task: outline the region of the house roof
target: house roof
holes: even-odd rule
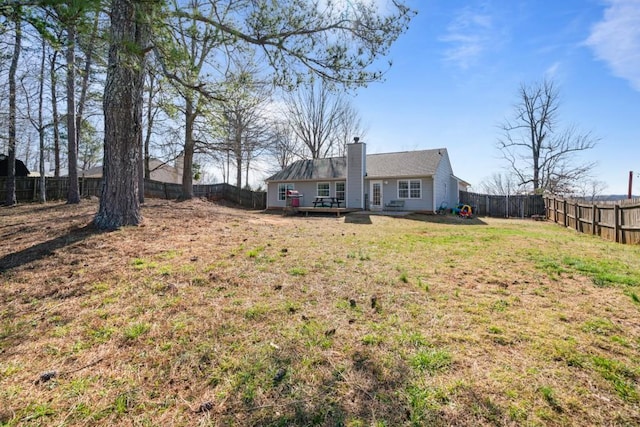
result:
[[[425,150],[400,152],[367,155],[366,159],[367,177],[370,178],[430,176],[435,175],[446,148]]]
[[[310,160],[299,160],[291,164],[279,172],[268,178],[267,181],[311,180],[332,179],[346,179],[346,157],[336,157],[330,158]]]
[[[367,178],[381,178],[427,176],[435,175],[436,171],[446,149],[439,149],[373,154],[366,154],[366,168]],[[298,160],[277,173],[266,179],[266,181],[295,181],[333,179],[346,179],[347,174],[346,157],[336,157],[332,158],[309,160]]]

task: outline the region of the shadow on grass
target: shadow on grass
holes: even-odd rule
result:
[[[401,393],[409,384],[409,369],[404,362],[397,360],[393,363],[374,352],[355,349],[348,359],[344,360],[340,366],[334,366],[328,361],[320,363],[313,377],[317,382],[313,388],[289,366],[281,381],[273,384],[271,389],[267,393],[272,404],[254,406],[253,402],[246,400],[247,384],[243,382],[228,396],[226,413],[220,414],[222,423],[231,423],[234,419],[247,425],[276,426],[322,426],[373,425],[374,420],[384,420],[384,425],[404,425],[411,417],[412,408]],[[269,361],[271,366],[283,366],[300,356],[294,355],[282,354]],[[242,378],[252,377],[251,373]]]
[[[370,225],[373,224],[371,217],[374,216],[386,216],[391,218],[406,219],[410,220],[437,224],[460,225],[466,226],[475,225],[488,225],[479,218],[475,217],[468,219],[453,215],[438,215],[414,213],[398,214],[392,214],[378,213],[372,214],[365,212],[357,212],[345,215],[345,223]]]
[[[365,214],[359,213],[361,214],[350,214],[345,216],[345,223],[354,224],[360,224],[371,225],[372,223],[371,217],[369,214]]]
[[[477,217],[469,218],[465,218],[455,215],[436,215],[428,214],[410,213],[402,218],[418,221],[438,224],[461,225],[476,225],[474,226],[483,225],[488,225],[483,220]]]
[[[78,228],[73,228],[67,233],[52,239],[35,245],[16,252],[10,253],[0,258],[0,274],[12,269],[23,266],[46,257],[54,255],[55,251],[82,241],[95,234],[103,233],[102,231],[95,229],[92,223]]]

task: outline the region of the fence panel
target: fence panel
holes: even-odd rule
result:
[[[229,184],[215,184],[211,185],[194,185],[194,197],[204,197],[211,201],[226,200],[238,204],[243,207],[253,209],[266,209],[266,193],[247,190],[240,190]],[[182,186],[179,184],[165,183],[157,181],[145,180],[144,189],[145,197],[169,199],[178,199],[182,193]],[[18,202],[28,202],[37,201],[40,182],[40,177],[16,177],[16,198]],[[67,198],[69,183],[68,177],[46,177],[46,200],[63,200]],[[102,178],[79,178],[79,189],[81,197],[100,197],[102,186]],[[6,199],[6,177],[0,177],[0,204]]]
[[[558,199],[545,197],[546,218],[582,233],[597,235],[605,239],[621,243],[636,244],[640,243],[640,199],[615,202],[599,202],[590,204],[579,200]]]
[[[502,217],[529,218],[535,215],[545,215],[545,202],[542,196],[536,195],[517,195],[511,196],[489,195],[460,191],[459,196],[460,202],[472,206],[474,214],[479,216]]]

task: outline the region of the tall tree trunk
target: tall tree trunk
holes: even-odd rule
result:
[[[237,203],[241,205],[242,172],[243,159],[242,152],[242,142],[241,140],[242,136],[240,128],[238,123],[236,122],[235,134],[234,151],[236,163],[236,181]]]
[[[143,204],[145,202],[144,193],[145,184],[144,179],[145,181],[144,174],[144,162],[142,161],[144,153],[143,150],[143,145],[142,130],[138,134],[138,148],[139,152],[138,163],[138,199],[140,204]]]
[[[142,129],[142,112],[145,60],[145,52],[150,32],[149,22],[157,2],[145,0],[113,0],[111,14],[111,40],[104,96],[105,131],[103,181],[99,210],[94,219],[95,226],[100,229],[115,229],[123,226],[140,224],[142,217],[138,193],[139,189],[138,176],[140,157],[140,133]]]
[[[39,170],[40,174],[39,181],[39,192],[38,199],[40,203],[46,203],[46,190],[45,149],[45,140],[43,115],[44,93],[45,66],[46,52],[46,40],[43,36],[42,41],[42,52],[39,82],[38,113],[39,154]]]
[[[54,177],[58,178],[60,175],[61,164],[60,147],[59,116],[58,112],[57,87],[57,79],[58,79],[56,71],[57,57],[57,51],[54,51],[50,59],[50,71],[51,95],[52,117],[52,121],[54,145]]]
[[[9,73],[9,119],[8,142],[8,157],[7,170],[6,193],[5,204],[11,206],[17,204],[16,195],[15,167],[16,155],[15,151],[16,149],[16,74],[20,55],[21,47],[22,32],[20,12],[19,8],[14,9],[13,20],[15,24],[15,35],[14,48]]]
[[[193,131],[196,114],[194,114],[194,110],[193,99],[187,96],[185,99],[185,132],[184,155],[184,159],[182,185],[182,193],[180,197],[181,200],[187,200],[193,198],[193,182],[192,178],[193,174],[193,159],[195,148],[195,143],[193,139]]]
[[[152,131],[154,119],[154,115],[152,109],[154,86],[155,81],[155,77],[150,70],[147,75],[149,77],[149,81],[147,105],[147,119],[145,136],[144,141],[144,179],[151,179],[150,174],[150,142]]]
[[[93,63],[93,55],[95,40],[97,35],[99,18],[98,12],[96,12],[87,51],[85,54],[85,62],[83,72],[79,99],[77,105],[77,113],[75,119],[76,141],[77,152],[82,142],[82,124],[89,86],[91,70]],[[87,164],[83,164],[83,168],[84,170]]]
[[[78,153],[77,146],[77,139],[76,122],[75,118],[76,114],[75,89],[75,54],[76,30],[75,23],[69,23],[67,28],[66,68],[67,116],[68,157],[68,172],[69,186],[67,200],[67,204],[75,204],[80,202],[80,197],[78,185],[77,157]]]

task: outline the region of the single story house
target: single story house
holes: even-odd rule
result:
[[[459,188],[464,187],[467,183],[454,176],[446,148],[376,154],[366,154],[366,144],[354,137],[354,142],[347,145],[347,155],[343,157],[296,161],[279,172],[266,179],[267,189],[267,209],[286,208],[286,197],[288,189],[303,194],[298,205],[302,207],[312,207],[316,197],[334,197],[343,201],[342,207],[353,209],[374,210],[399,209],[410,211],[434,212],[445,202],[449,208],[457,203]]]

